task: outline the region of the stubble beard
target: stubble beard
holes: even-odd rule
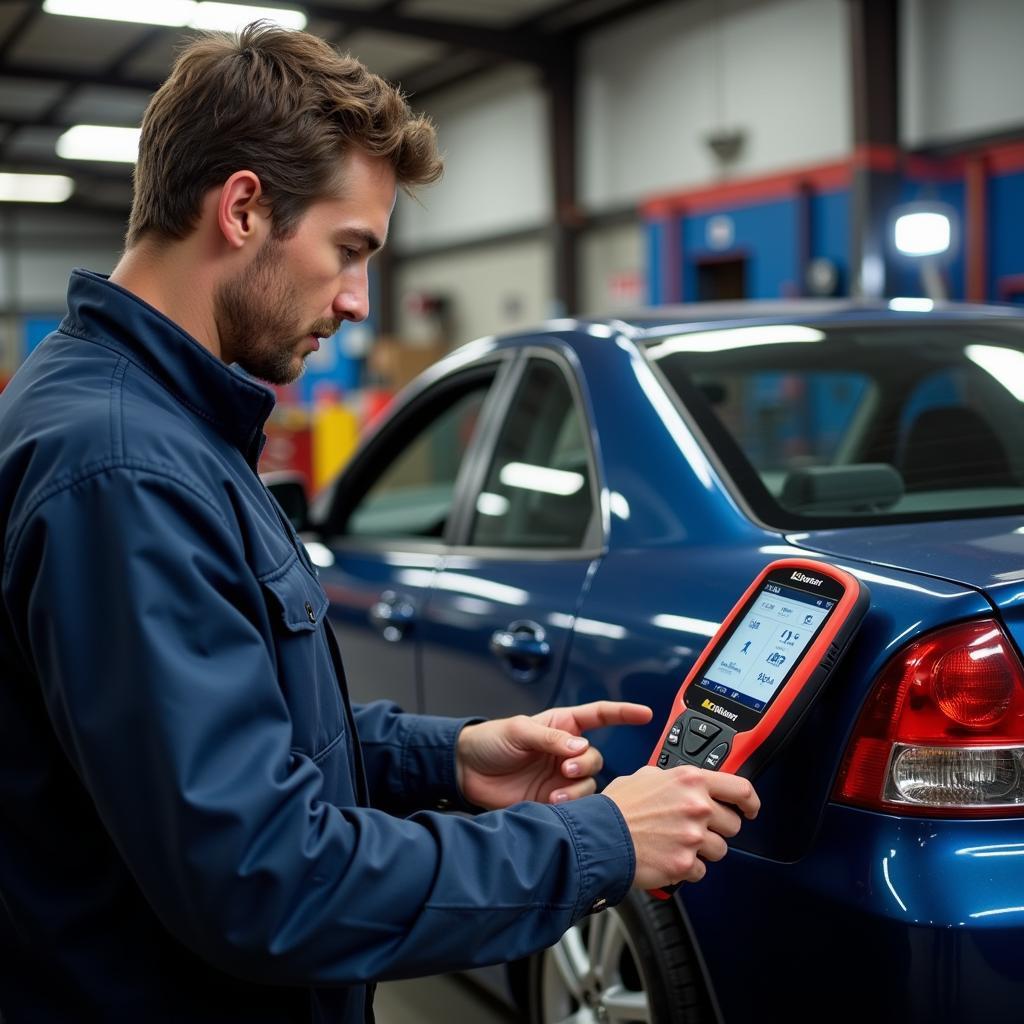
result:
[[[257,378],[278,385],[290,384],[301,375],[305,367],[305,359],[296,351],[310,333],[325,336],[334,330],[323,331],[327,325],[319,321],[304,332],[295,312],[300,307],[295,285],[285,279],[282,246],[272,237],[266,241],[249,266],[232,279],[223,283],[215,294],[215,315],[223,355]]]

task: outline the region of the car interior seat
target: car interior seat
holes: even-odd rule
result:
[[[963,488],[1012,486],[1016,484],[1005,447],[989,423],[973,408],[950,405],[925,409],[911,423],[897,457],[897,468],[903,476],[906,492]]]

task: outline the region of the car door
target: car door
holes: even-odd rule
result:
[[[315,550],[322,583],[330,601],[330,617],[345,663],[350,691],[357,702],[390,697],[407,710],[421,709],[417,651],[422,610],[445,551],[445,533],[451,529],[456,496],[503,372],[512,360],[499,353],[441,379],[426,387],[389,419],[341,476],[324,503],[329,507],[317,530],[320,543]]]
[[[425,711],[438,714],[494,716],[536,712],[551,703],[557,691],[575,622],[575,612],[589,573],[601,554],[603,537],[594,454],[580,386],[567,358],[547,349],[524,349],[486,457],[479,459],[465,495],[452,546],[438,568],[419,632]]]

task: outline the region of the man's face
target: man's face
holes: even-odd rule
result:
[[[319,339],[332,335],[344,320],[362,321],[368,314],[367,260],[384,243],[396,193],[395,175],[389,161],[356,150],[346,158],[342,176],[344,197],[315,201],[303,215],[293,233],[283,240],[268,238],[243,270],[218,288],[215,298],[215,314],[224,362],[236,362],[250,374],[274,384],[290,383],[301,374],[305,358],[319,347]]]

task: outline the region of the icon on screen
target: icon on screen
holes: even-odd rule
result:
[[[811,625],[813,622],[813,615],[809,614],[805,616],[803,621],[805,625]]]
[[[775,666],[781,666],[786,660],[786,656],[778,652],[773,652],[767,659],[768,663]]]
[[[747,654],[752,642],[748,640],[743,644],[741,652],[743,654]]]

